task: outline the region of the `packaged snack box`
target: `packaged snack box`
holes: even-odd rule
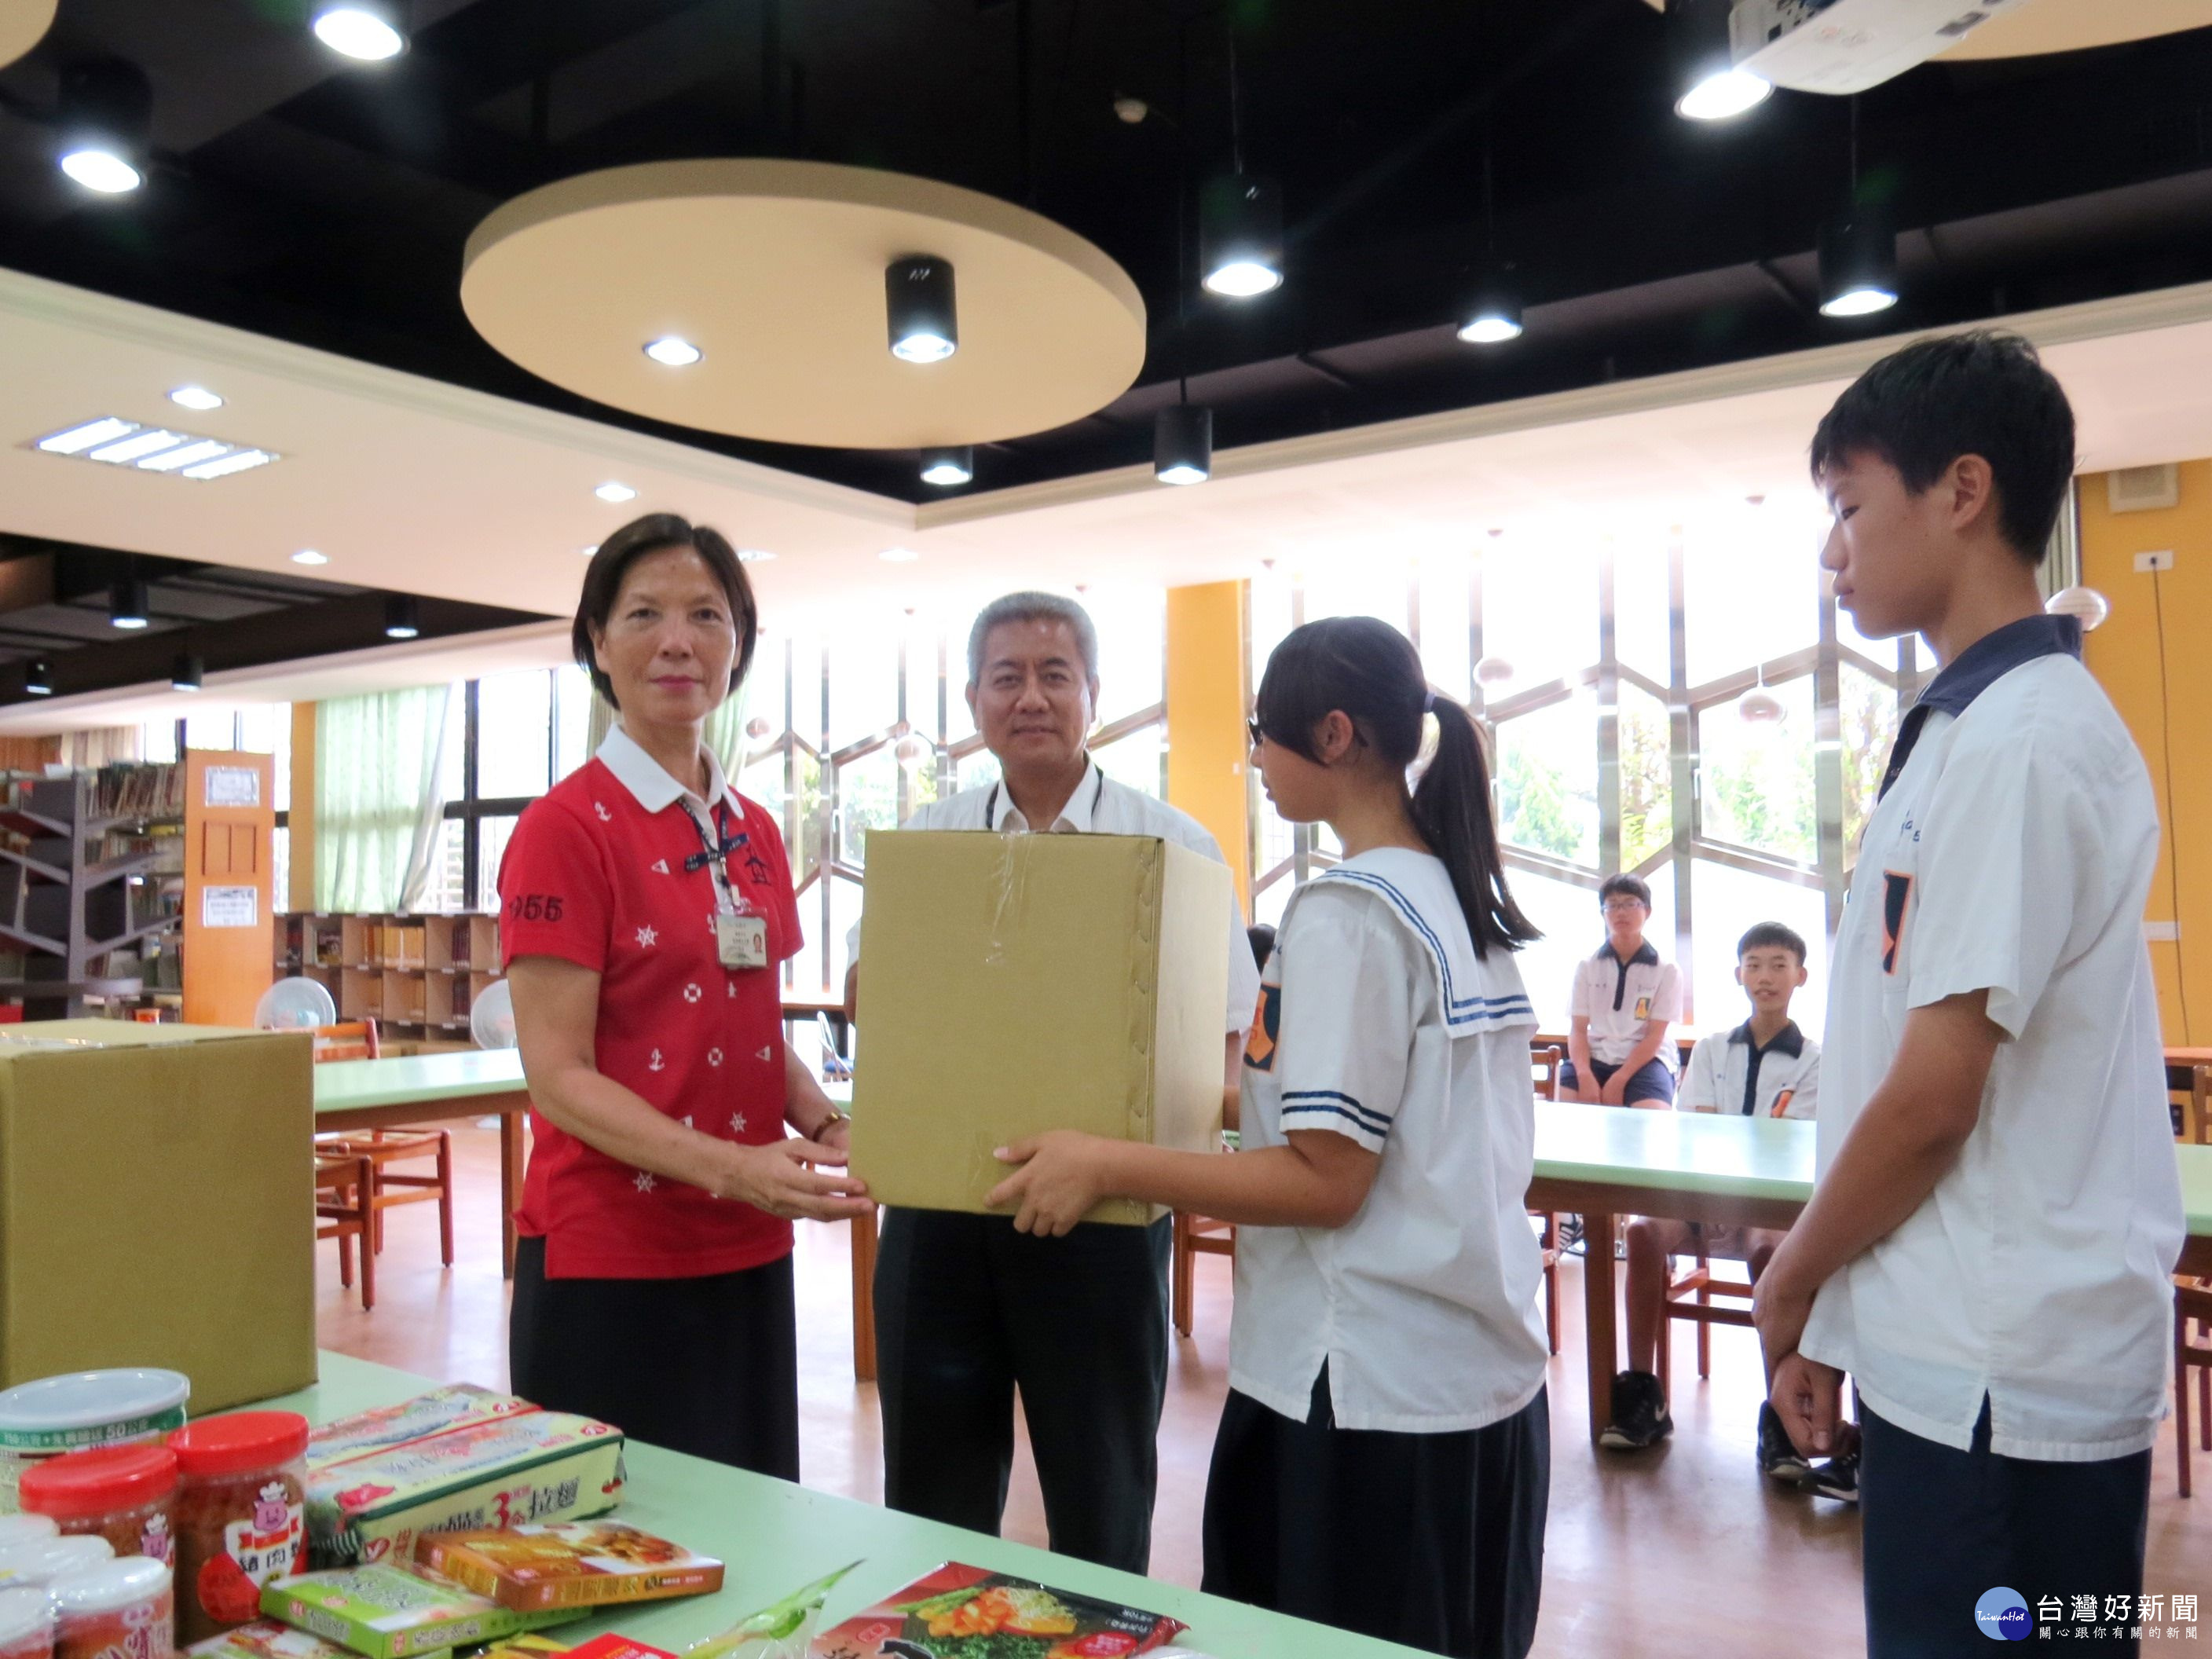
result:
[[[872,1607],[817,1637],[807,1650],[813,1659],[1125,1659],[1161,1648],[1188,1627],[1173,1619],[1059,1590],[1028,1580],[961,1564],[946,1564]]]
[[[606,1632],[570,1650],[571,1659],[677,1659],[676,1656],[613,1632]],[[488,1653],[479,1659],[492,1659],[492,1655]]]
[[[276,1581],[263,1589],[263,1612],[370,1659],[409,1659],[453,1646],[493,1641],[532,1628],[583,1617],[580,1610],[557,1609],[527,1613],[501,1607],[489,1599],[392,1565],[365,1565],[303,1574]]]
[[[619,1503],[624,1480],[622,1433],[609,1425],[576,1416],[534,1410],[478,1422],[310,1470],[307,1501],[310,1556],[319,1565],[410,1561],[418,1535],[428,1532],[474,1530],[586,1517],[605,1512]]]
[[[398,1446],[435,1434],[538,1409],[527,1401],[465,1383],[444,1387],[404,1401],[327,1422],[312,1431],[307,1455],[311,1468]]]
[[[262,1619],[195,1644],[183,1651],[199,1659],[356,1659],[349,1651],[307,1632],[291,1628],[277,1620]],[[422,1659],[447,1659],[443,1653],[422,1656]]]
[[[507,1529],[424,1534],[416,1542],[416,1561],[429,1571],[513,1608],[527,1611],[552,1607],[583,1607],[709,1593],[721,1588],[723,1564],[619,1522],[601,1520],[543,1525],[526,1524]]]

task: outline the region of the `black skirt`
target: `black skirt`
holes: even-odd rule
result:
[[[799,1476],[794,1290],[791,1257],[735,1273],[686,1279],[546,1279],[543,1237],[519,1238],[508,1340],[513,1392],[547,1409],[577,1413],[611,1424],[631,1438],[796,1482]]]
[[[1334,1425],[1324,1364],[1307,1422],[1296,1422],[1231,1389],[1224,1409],[1205,1499],[1203,1590],[1279,1612],[1418,1649],[1472,1659],[1522,1659],[1534,1640],[1540,1590],[1550,1455],[1547,1395],[1542,1390],[1516,1414],[1481,1430],[1431,1434],[1346,1430]]]

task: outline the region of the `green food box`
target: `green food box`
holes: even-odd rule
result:
[[[590,1608],[550,1608],[527,1613],[502,1607],[489,1599],[394,1566],[374,1565],[316,1571],[273,1581],[262,1591],[262,1610],[293,1626],[372,1659],[412,1659],[453,1646],[495,1641],[510,1635],[588,1616]]]
[[[193,1659],[354,1659],[349,1650],[305,1631],[295,1629],[276,1620],[258,1620],[195,1644],[183,1651]],[[421,1656],[417,1659],[444,1659],[443,1652]]]

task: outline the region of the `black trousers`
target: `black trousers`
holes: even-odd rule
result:
[[[1991,1453],[1990,1408],[1985,1398],[1969,1451],[1929,1441],[1887,1421],[1860,1401],[1863,1447],[1860,1481],[1869,1659],[1942,1659],[1983,1650],[1975,1622],[1976,1605],[1987,1592],[2000,1587],[2016,1592],[2039,1625],[2039,1602],[2056,1596],[2071,1628],[2086,1635],[2094,1626],[2070,1624],[2075,1594],[2094,1592],[2102,1615],[2107,1597],[2140,1595],[2143,1583],[2152,1457],[2150,1451],[2094,1462],[2056,1462],[2012,1458]],[[2116,1626],[2102,1638],[2136,1645]]]
[[[799,1478],[794,1291],[789,1256],[745,1271],[699,1278],[626,1279],[545,1278],[544,1238],[519,1238],[508,1340],[513,1392],[548,1409],[582,1414],[614,1425],[631,1438],[795,1482]]]
[[[1157,1436],[1167,1377],[1170,1221],[1144,1227],[1085,1223],[1060,1239],[1017,1233],[1010,1218],[890,1208],[884,1212],[875,1281],[879,1395],[884,1426],[885,1502],[889,1508],[988,1534],[999,1532],[1013,1460],[1013,1398],[1018,1388],[1054,1552],[1141,1574],[1147,1571],[1157,1473]]]
[[[1225,1404],[1208,1479],[1204,1522],[1204,1591],[1390,1642],[1466,1659],[1522,1659],[1532,1644],[1539,1608],[1551,1462],[1547,1393],[1541,1390],[1517,1414],[1481,1430],[1432,1434],[1345,1430],[1334,1425],[1323,1365],[1307,1421],[1299,1424],[1231,1389]]]

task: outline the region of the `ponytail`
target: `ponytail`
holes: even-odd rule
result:
[[[1352,720],[1362,738],[1401,772],[1412,767],[1420,751],[1424,714],[1433,713],[1438,727],[1437,748],[1411,798],[1411,814],[1425,842],[1444,865],[1468,924],[1478,958],[1494,947],[1511,950],[1541,936],[1513,902],[1505,878],[1492,810],[1489,772],[1480,733],[1463,705],[1430,692],[1416,650],[1405,636],[1376,618],[1355,617],[1324,619],[1294,629],[1271,656],[1255,700],[1255,724],[1268,740],[1315,760],[1312,732],[1328,714],[1340,710]]]

